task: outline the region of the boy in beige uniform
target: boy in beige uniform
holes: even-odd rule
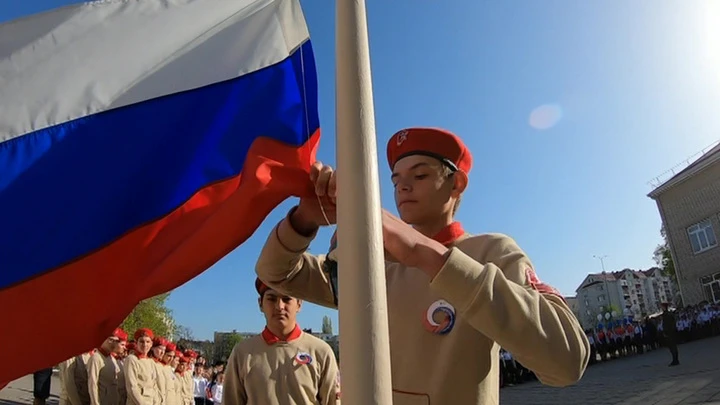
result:
[[[88,387],[88,372],[87,365],[89,360],[95,352],[93,349],[92,351],[76,356],[73,362],[72,371],[72,379],[74,380],[75,388],[74,390],[68,390],[69,400],[73,405],[90,405],[90,397]]]
[[[509,236],[498,234],[468,235],[453,217],[459,200],[467,185],[473,157],[460,139],[448,131],[430,128],[410,128],[397,133],[388,141],[387,152],[400,219],[384,210],[382,214],[383,238],[386,257],[387,292],[394,404],[495,404],[499,402],[499,346],[506,348],[545,384],[559,387],[576,383],[583,374],[588,361],[589,345],[581,327],[561,295],[554,289],[540,282],[528,257]],[[312,167],[310,176],[318,197],[304,198],[271,233],[255,268],[259,277],[273,289],[328,307],[337,307],[337,297],[330,277],[334,252],[330,251],[330,259],[305,253],[319,226],[335,219],[336,176],[333,169],[318,162]]]
[[[153,344],[153,331],[144,327],[136,331],[134,335],[136,341],[135,346],[134,353],[128,356],[124,361],[124,367],[127,401],[127,405],[153,405],[157,395],[157,376],[154,361],[147,356]]]
[[[161,337],[156,337],[153,341],[153,346],[148,356],[152,359],[155,370],[157,387],[155,401],[154,400],[155,405],[161,405],[166,403],[167,391],[167,377],[164,369],[165,364],[162,362],[166,351],[167,340]]]
[[[119,390],[119,385],[122,380],[120,376],[122,372],[117,362],[115,356],[123,352],[127,336],[125,332],[118,328],[103,343],[90,358],[87,365],[88,371],[88,388],[91,405],[120,405],[121,396]]]
[[[166,396],[165,405],[183,405],[176,389],[176,383],[177,377],[175,374],[175,369],[177,365],[175,359],[175,355],[176,345],[171,342],[167,342],[165,352],[163,358],[163,364],[162,371],[165,375],[166,387]]]
[[[80,405],[79,396],[77,392],[77,389],[74,378],[75,362],[76,357],[73,357],[60,363],[58,367],[59,369],[59,375],[61,383],[61,391],[59,405]]]
[[[260,296],[258,303],[266,318],[266,327],[260,336],[256,336],[242,341],[235,346],[229,358],[224,377],[222,405],[278,405],[309,404],[334,405],[339,403],[339,393],[337,389],[337,363],[331,347],[324,341],[302,331],[296,322],[296,315],[303,303],[298,299],[280,294],[257,280],[256,288]]]

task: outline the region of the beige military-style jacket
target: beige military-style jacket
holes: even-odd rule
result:
[[[531,262],[511,237],[499,234],[465,235],[452,244],[445,264],[432,281],[423,271],[386,261],[387,295],[394,405],[437,404],[499,404],[499,348],[503,347],[547,385],[560,387],[573,384],[581,378],[589,360],[589,343],[576,318],[561,295],[555,290],[539,281]],[[283,293],[327,307],[335,307],[333,289],[324,268],[325,255],[315,256],[305,253],[314,236],[305,237],[297,233],[286,218],[271,233],[256,264],[257,276],[271,288]]]

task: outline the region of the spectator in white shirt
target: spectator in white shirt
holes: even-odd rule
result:
[[[196,363],[193,377],[194,385],[194,389],[193,393],[195,405],[206,405],[206,391],[208,383],[207,379],[203,376],[204,368],[202,365]]]
[[[221,371],[216,374],[216,382],[213,386],[211,390],[212,395],[211,399],[214,404],[218,405],[222,403],[223,387],[224,375],[222,371]]]

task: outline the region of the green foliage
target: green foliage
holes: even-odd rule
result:
[[[233,348],[243,339],[241,335],[235,331],[224,336],[219,346],[216,350],[213,357],[218,358],[222,361],[227,361],[231,353]]]
[[[322,333],[331,335],[333,334],[333,330],[332,321],[329,316],[325,316],[323,317],[322,326]]]
[[[653,259],[662,270],[664,274],[672,278],[673,281],[677,281],[676,276],[675,266],[673,261],[667,236],[666,230],[662,226],[661,231],[661,235],[665,242],[657,246],[655,250],[653,255]]]
[[[172,317],[172,311],[167,307],[166,303],[171,293],[165,293],[140,302],[122,323],[121,326],[131,337],[138,328],[150,328],[156,336],[170,337],[174,337],[174,321]]]

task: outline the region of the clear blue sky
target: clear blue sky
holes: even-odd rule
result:
[[[473,152],[476,164],[458,218],[471,233],[502,232],[513,236],[534,261],[540,277],[570,296],[588,272],[600,272],[600,264],[592,255],[607,255],[607,270],[651,267],[653,250],[659,242],[660,219],[654,202],[645,196],[651,189],[646,183],[720,137],[720,28],[720,4],[713,0],[689,2],[656,1],[474,0],[368,0],[375,105],[384,206],[394,209],[383,146],[391,134],[402,127],[419,125],[447,127],[463,137]],[[198,338],[211,338],[213,330],[259,331],[264,324],[253,287],[255,261],[268,232],[293,204],[290,200],[271,214],[252,238],[199,277],[173,292],[170,303],[178,322],[191,328]],[[334,0],[302,0],[317,57],[323,139],[318,158],[334,164]],[[73,2],[68,0],[0,1],[0,22]],[[299,319],[303,327],[320,328],[322,316],[328,313],[337,325],[337,312],[306,304]],[[551,104],[550,115],[531,125],[531,112],[539,106]],[[321,232],[311,250],[324,253],[330,233]]]

